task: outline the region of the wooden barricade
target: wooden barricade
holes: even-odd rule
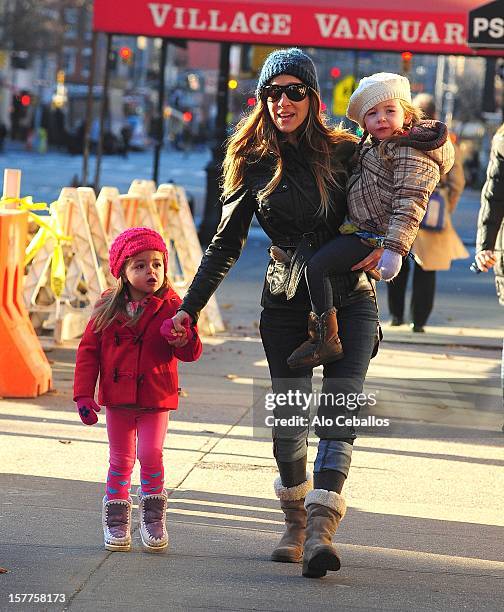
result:
[[[175,254],[182,272],[182,277],[175,282],[176,287],[185,290],[193,278],[200,264],[203,254],[188,202],[183,188],[169,183],[160,185],[157,191],[152,197],[159,215],[165,234],[173,247],[171,251],[171,259],[175,265]],[[202,312],[199,324],[202,330],[211,334],[225,329],[215,297],[213,295]],[[175,278],[174,273],[172,269],[172,277]]]
[[[123,231],[128,228],[119,196],[119,190],[114,187],[103,187],[100,191],[96,203],[97,210],[106,234],[111,242]]]
[[[51,259],[54,255],[55,238],[49,237],[41,250],[35,255],[25,280],[25,300],[30,312],[49,313],[50,322],[54,327],[54,339],[56,343],[79,336],[83,331],[90,316],[93,305],[108,287],[112,278],[108,269],[108,241],[96,208],[94,193],[87,189],[63,188],[57,201],[51,205],[51,215],[56,216],[63,233],[71,237],[71,243],[64,248],[66,271],[65,285],[61,295],[55,295],[51,290],[48,275]],[[45,290],[45,304],[39,304],[38,295],[43,286]],[[98,244],[99,256],[95,244]]]

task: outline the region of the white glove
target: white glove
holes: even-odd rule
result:
[[[400,254],[394,251],[388,250],[390,249],[385,249],[377,265],[377,269],[381,274],[383,280],[388,281],[392,280],[399,272],[401,268],[402,264],[402,258]]]

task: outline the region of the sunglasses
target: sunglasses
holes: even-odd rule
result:
[[[263,88],[262,94],[263,100],[270,100],[273,102],[277,102],[281,97],[284,92],[288,99],[295,102],[299,102],[305,99],[308,93],[309,86],[303,83],[293,83],[295,84],[281,85],[268,85]]]

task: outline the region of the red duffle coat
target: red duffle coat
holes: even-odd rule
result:
[[[143,408],[165,408],[175,410],[178,406],[178,383],[177,360],[188,362],[197,360],[202,353],[202,345],[195,326],[193,330],[193,338],[182,348],[173,348],[160,333],[160,328],[163,321],[174,316],[181,302],[179,296],[170,288],[160,297],[152,296],[135,326],[127,326],[128,318],[126,314],[121,314],[106,328],[97,333],[93,328],[93,318],[88,324],[78,347],[74,381],[74,400],[80,397],[94,397],[97,378],[99,374],[99,386],[98,403],[107,406],[133,406]]]

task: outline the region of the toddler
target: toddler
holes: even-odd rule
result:
[[[407,78],[394,73],[378,73],[362,79],[350,99],[346,115],[363,129],[358,162],[354,173],[349,179],[347,189],[348,214],[344,224],[339,229],[340,235],[324,245],[310,258],[305,270],[312,306],[308,321],[308,339],[289,356],[288,363],[291,368],[314,367],[340,359],[344,356],[338,332],[337,311],[334,305],[330,275],[360,269],[369,272],[374,277],[390,281],[399,273],[403,257],[408,254],[426,210],[428,201],[441,176],[450,170],[454,160],[454,150],[445,124],[435,120],[422,121],[420,111],[411,104],[410,84]]]
[[[105,549],[115,551],[129,551],[131,546],[131,512],[130,481],[137,454],[140,462],[141,485],[138,490],[140,527],[140,534],[143,546],[149,552],[165,551],[169,543],[165,520],[167,493],[164,486],[163,449],[170,410],[176,410],[178,405],[178,387],[177,360],[194,361],[200,357],[202,346],[195,327],[187,327],[184,332],[174,333],[171,319],[182,301],[169,285],[167,274],[167,248],[161,236],[153,230],[145,227],[135,227],[122,232],[110,247],[110,271],[117,280],[116,287],[105,292],[96,305],[78,348],[74,384],[74,397],[81,420],[88,425],[96,424],[101,405],[106,405],[106,422],[110,451],[110,461],[103,504],[102,519]],[[97,376],[100,378],[98,404],[94,399]]]

